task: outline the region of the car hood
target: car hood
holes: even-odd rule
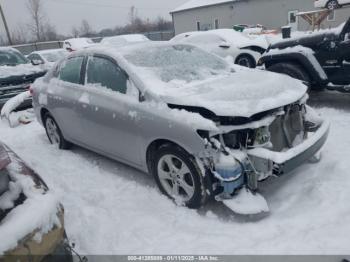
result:
[[[259,70],[241,69],[237,72],[224,76],[216,77],[201,83],[181,85],[176,88],[169,88],[167,92],[160,95],[161,99],[167,103],[173,105],[196,107],[200,107],[209,110],[218,116],[250,117],[256,114],[287,105],[295,102],[299,100],[305,95],[307,88],[303,83],[288,76]]]
[[[45,70],[39,66],[34,66],[31,64],[19,64],[21,65],[11,66],[0,66],[0,80],[5,79],[10,77],[14,77],[18,76],[19,77],[23,76],[24,77],[29,75],[33,75],[43,73],[45,73]]]

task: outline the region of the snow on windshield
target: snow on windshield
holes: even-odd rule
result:
[[[223,60],[215,56],[205,52],[195,47],[187,45],[169,45],[165,46],[152,46],[146,49],[146,48],[135,49],[124,56],[130,63],[145,70],[149,73],[150,72],[159,80],[166,83],[173,81],[190,82],[198,80],[204,80],[212,76],[217,75],[224,70],[228,71],[228,64]]]
[[[20,64],[26,64],[29,62],[22,54],[17,51],[9,49],[7,50],[0,50],[0,66],[6,66],[4,65],[12,66]]]

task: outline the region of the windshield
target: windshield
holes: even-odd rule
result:
[[[220,73],[220,71],[228,71],[228,64],[220,58],[192,46],[186,45],[176,45],[172,46],[155,46],[144,48],[136,49],[124,56],[130,63],[138,67],[141,67],[150,71],[159,79],[164,82],[169,82],[175,80],[177,80],[189,82],[197,80],[204,80],[212,76]]]
[[[56,62],[62,58],[67,54],[64,50],[60,51],[49,53],[42,54],[43,57],[49,62]]]
[[[1,50],[0,53],[0,66],[5,66],[5,65],[9,66],[13,66],[21,64],[25,64],[29,63],[29,60],[28,60],[19,52],[12,50]]]

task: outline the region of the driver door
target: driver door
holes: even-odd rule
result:
[[[84,91],[78,103],[80,117],[84,130],[84,139],[83,143],[92,149],[114,158],[133,165],[141,165],[140,140],[140,130],[138,118],[140,114],[140,103],[137,95],[133,95],[128,92],[131,85],[128,76],[123,69],[119,67],[115,60],[107,56],[101,55],[89,56],[86,68],[86,73]]]

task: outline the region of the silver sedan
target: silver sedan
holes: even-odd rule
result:
[[[258,196],[258,182],[272,176],[279,176],[288,172],[314,156],[321,148],[327,138],[328,126],[313,110],[305,105],[307,99],[306,86],[301,82],[286,76],[231,65],[221,58],[190,45],[150,42],[117,49],[96,47],[72,54],[56,65],[47,75],[32,86],[33,104],[38,121],[45,127],[50,142],[62,149],[68,149],[73,143],[127,164],[153,175],[161,191],[177,203],[192,208],[198,208],[211,198],[222,201],[234,210],[236,206],[233,201],[248,195]],[[253,211],[238,207],[242,213]]]

